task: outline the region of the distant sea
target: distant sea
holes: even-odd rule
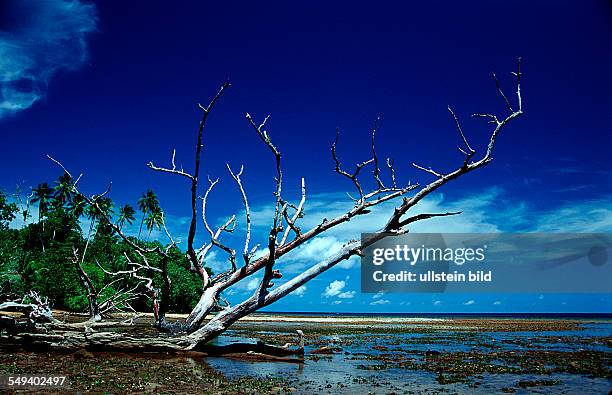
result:
[[[266,315],[293,316],[333,317],[396,317],[419,318],[480,318],[484,319],[491,318],[518,318],[541,319],[579,319],[602,320],[608,320],[612,319],[612,313],[560,313],[556,312],[514,313],[501,313],[497,312],[487,313],[393,313],[371,312],[275,312],[262,311],[255,314]]]

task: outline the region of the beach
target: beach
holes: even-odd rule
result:
[[[350,316],[303,314],[256,314],[240,321],[215,342],[220,345],[242,342],[262,342],[279,345],[297,342],[296,329],[305,333],[305,356],[303,361],[273,361],[258,357],[241,355],[214,357],[194,353],[180,354],[149,353],[138,355],[83,351],[67,354],[54,353],[4,352],[0,358],[1,374],[14,373],[53,372],[70,375],[72,390],[100,392],[140,391],[146,393],[178,393],[204,391],[214,394],[255,393],[381,393],[548,393],[608,393],[610,387],[612,356],[612,320],[605,318],[470,317]]]

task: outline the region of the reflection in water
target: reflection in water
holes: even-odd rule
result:
[[[609,342],[596,340],[609,338],[612,334],[612,323],[606,322],[582,324],[580,330],[538,332],[534,331],[508,332],[469,332],[443,331],[420,333],[389,333],[384,331],[365,334],[342,334],[331,336],[321,336],[322,344],[340,345],[342,352],[331,355],[314,355],[309,353],[315,346],[306,347],[307,356],[303,364],[279,362],[267,362],[249,361],[218,357],[205,358],[206,363],[231,379],[245,376],[260,377],[280,377],[296,389],[295,393],[310,393],[314,391],[328,393],[387,393],[395,391],[433,391],[489,394],[507,387],[515,387],[520,381],[535,380],[560,381],[555,386],[540,388],[560,392],[575,392],[586,387],[600,393],[606,393],[609,388],[609,380],[562,373],[555,373],[547,375],[535,374],[479,374],[476,379],[477,385],[462,383],[441,384],[436,380],[437,374],[423,370],[404,369],[394,366],[379,368],[382,358],[375,358],[384,354],[384,359],[393,360],[395,355],[426,363],[426,352],[490,352],[493,346],[497,352],[534,350],[543,351],[572,351],[587,350],[609,352]],[[234,342],[255,342],[257,339],[231,334],[218,338],[217,344],[228,344]],[[255,336],[270,332],[250,332]],[[566,341],[569,337],[575,341]]]

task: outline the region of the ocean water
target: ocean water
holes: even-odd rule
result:
[[[523,373],[482,373],[471,376],[466,381],[443,384],[437,380],[440,373],[424,369],[402,368],[392,363],[381,362],[401,357],[419,363],[428,363],[426,353],[472,353],[477,354],[498,353],[515,353],[522,355],[551,352],[595,352],[603,354],[609,375],[612,362],[612,351],[609,346],[612,339],[612,316],[598,314],[563,316],[540,315],[460,314],[393,314],[381,316],[374,314],[326,314],[282,313],[283,316],[318,318],[325,317],[366,317],[434,318],[448,320],[465,318],[495,320],[525,318],[531,321],[536,320],[567,319],[581,322],[577,330],[549,331],[492,331],[455,328],[444,329],[444,324],[431,331],[414,331],[422,326],[407,323],[369,324],[367,333],[350,334],[350,327],[364,327],[358,324],[340,325],[337,335],[328,327],[334,324],[318,323],[317,327],[327,329],[326,334],[319,336],[313,344],[306,343],[306,358],[304,363],[259,362],[222,358],[206,358],[206,363],[231,378],[243,376],[280,377],[286,380],[297,394],[322,393],[344,394],[367,393],[496,393],[511,390],[517,393],[608,393],[612,388],[612,382],[605,377],[554,371],[554,366],[542,366],[552,370],[551,374]],[[254,326],[240,325],[219,339],[219,343],[254,341],[261,336],[292,335],[295,329],[304,328],[304,322],[259,322]],[[313,356],[309,354],[322,345],[338,347],[341,351],[332,355]],[[539,381],[555,384],[522,388],[520,383]],[[512,367],[507,360],[492,361],[497,364]]]

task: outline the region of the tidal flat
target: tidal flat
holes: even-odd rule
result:
[[[39,373],[62,373],[70,376],[71,384],[70,392],[121,393],[131,392],[150,393],[266,394],[281,393],[309,394],[314,393],[344,394],[515,393],[556,393],[607,394],[612,388],[612,319],[456,318],[441,319],[431,318],[312,316],[258,314],[237,323],[223,336],[216,340],[218,344],[259,340],[278,345],[297,341],[296,330],[301,329],[307,336],[304,363],[271,361],[239,357],[211,357],[200,354],[124,354],[81,351],[67,354],[52,353],[2,352],[0,356],[0,374]]]

